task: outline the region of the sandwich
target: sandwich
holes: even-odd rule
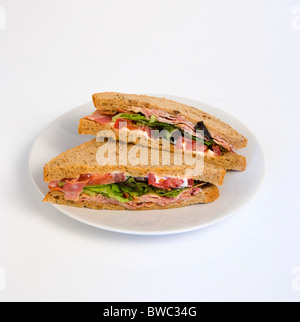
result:
[[[140,210],[163,209],[181,207],[201,203],[209,203],[219,198],[219,191],[217,185],[222,185],[226,171],[213,165],[203,163],[202,171],[190,172],[197,167],[184,162],[178,165],[175,161],[175,154],[170,152],[170,165],[164,165],[161,155],[156,165],[150,163],[136,164],[130,160],[130,149],[134,149],[137,145],[127,145],[128,150],[126,162],[119,162],[123,143],[116,141],[101,141],[94,139],[62,153],[46,164],[44,168],[44,181],[48,183],[49,191],[43,201],[58,204],[96,209]],[[105,159],[107,155],[100,153],[105,147],[107,154],[115,149],[115,163],[110,163]],[[147,147],[143,147],[143,155],[148,152],[148,161],[150,161],[153,151]]]
[[[82,118],[79,123],[79,134],[90,135],[96,136],[104,130],[112,130],[115,134],[117,140],[129,141],[129,135],[135,132],[143,134],[148,140],[132,142],[152,146],[155,142],[159,141],[159,148],[163,148],[164,143],[168,143],[171,151],[176,153],[181,152],[194,154],[204,157],[206,163],[212,164],[226,170],[231,170],[244,171],[246,167],[246,158],[236,153],[236,150],[246,147],[247,143],[247,139],[227,124],[212,116],[196,108],[177,102],[161,98],[142,95],[126,94],[108,92],[106,93],[98,93],[93,95],[93,101],[96,111]],[[163,134],[157,135],[158,132]]]

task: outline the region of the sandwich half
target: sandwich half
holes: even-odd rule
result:
[[[44,179],[49,185],[49,191],[43,201],[59,204],[96,209],[137,210],[163,209],[187,206],[194,204],[212,202],[220,196],[217,185],[222,185],[226,171],[212,165],[204,165],[203,172],[192,175],[186,175],[191,166],[186,164],[175,165],[171,158],[170,165],[166,166],[160,162],[156,165],[141,165],[131,164],[130,159],[126,165],[120,165],[120,150],[122,143],[118,142],[110,142],[116,145],[117,152],[116,164],[112,165],[99,163],[99,149],[109,143],[101,142],[94,139],[59,155],[46,164],[44,168]],[[151,157],[151,149],[146,148],[149,152]]]
[[[86,116],[80,120],[79,127],[79,134],[92,135],[98,135],[99,131],[110,130],[114,131],[117,140],[128,140],[130,133],[143,133],[147,140],[132,142],[133,143],[147,144],[149,146],[159,139],[161,149],[163,146],[163,141],[170,143],[170,148],[172,152],[185,152],[193,154],[198,154],[205,158],[205,162],[216,165],[226,170],[233,170],[244,171],[246,167],[246,158],[234,152],[247,146],[247,139],[227,124],[212,116],[196,108],[177,102],[161,98],[142,95],[127,94],[108,92],[106,93],[98,93],[93,95],[93,100],[96,110],[93,114]],[[156,136],[159,130],[163,135]],[[200,135],[197,130],[202,131]]]

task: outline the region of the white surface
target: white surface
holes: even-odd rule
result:
[[[6,12],[6,31],[0,31],[1,141],[0,248],[0,264],[6,271],[6,291],[0,291],[0,300],[91,300],[95,301],[126,300],[300,300],[297,275],[300,264],[299,203],[299,80],[300,32],[295,27],[299,21],[295,8],[300,1],[274,0],[214,1],[195,0],[181,1],[174,0],[82,1],[33,1],[0,0]],[[266,157],[266,175],[261,191],[248,205],[229,219],[205,229],[185,234],[159,237],[130,236],[107,232],[81,224],[61,214],[50,205],[42,204],[40,195],[30,181],[27,162],[31,145],[42,129],[58,116],[74,107],[89,101],[93,92],[107,90],[125,92],[143,92],[164,93],[195,99],[217,106],[233,115],[252,130],[259,139]]]
[[[54,205],[55,208],[72,218],[95,227],[111,231],[131,234],[148,235],[159,235],[177,233],[190,231],[205,227],[218,222],[237,212],[242,207],[249,202],[258,191],[264,176],[264,160],[262,150],[256,138],[245,126],[228,114],[216,108],[200,102],[174,96],[162,95],[162,97],[180,102],[200,109],[221,119],[226,123],[230,122],[234,129],[245,135],[249,141],[248,147],[241,152],[247,159],[247,171],[242,173],[236,172],[229,172],[226,177],[225,183],[220,189],[220,196],[217,201],[203,205],[194,205],[187,208],[137,212],[105,210],[101,211],[71,207],[60,205]],[[77,130],[74,131],[74,124],[78,124],[78,120],[94,111],[94,104],[90,102],[77,107],[62,115],[44,129],[34,143],[30,153],[29,162],[29,171],[35,185],[43,197],[48,193],[48,186],[43,179],[43,169],[45,164],[54,157],[65,151],[65,144],[74,147],[89,140],[86,136],[79,136]],[[63,143],[60,138],[66,139]]]

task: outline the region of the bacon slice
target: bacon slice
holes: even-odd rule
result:
[[[95,199],[88,199],[91,200],[97,200],[97,202],[102,202],[116,204],[122,204],[115,200],[105,197],[100,194],[95,196],[89,196],[82,193],[85,186],[110,184],[116,182],[123,182],[127,180],[127,178],[124,173],[113,173],[109,174],[83,174],[75,179],[66,179],[59,181],[53,181],[49,183],[49,189],[63,192],[65,199],[79,202],[83,200],[88,200],[85,198],[97,198]],[[194,186],[194,179],[185,179],[173,177],[169,177],[157,178],[155,174],[150,173],[148,177],[148,184],[168,191],[172,188],[189,188],[182,190],[184,191],[175,198],[165,197],[153,194],[148,194],[136,198],[131,202],[125,204],[126,208],[133,209],[142,205],[147,205],[155,203],[163,206],[176,201],[196,194],[201,192],[200,186],[206,183],[197,184],[199,185]],[[147,177],[145,177],[146,181]]]
[[[80,175],[78,179],[67,179],[59,181],[53,181],[49,183],[49,189],[64,192],[65,194],[65,199],[75,201],[79,199],[80,195],[83,191],[84,186],[101,185],[109,184],[117,182],[123,182],[127,179],[124,173],[114,173],[112,174],[86,174]],[[64,186],[60,186],[60,182],[64,182]]]
[[[109,184],[117,182],[122,182],[126,180],[126,176],[122,173],[120,174],[95,174],[90,177],[87,183],[88,186],[95,185],[100,185]]]
[[[132,107],[127,108],[127,112],[140,113],[144,114],[149,120],[152,115],[156,117],[159,122],[175,125],[184,131],[194,136],[201,137],[203,138],[203,136],[195,130],[195,124],[189,121],[184,117],[180,115],[176,116],[169,114],[169,113],[154,109],[145,109],[140,107],[136,107],[132,106]],[[228,151],[233,152],[234,147],[224,140],[217,135],[211,133],[215,143],[221,146]]]
[[[174,116],[166,112],[154,109],[147,109],[140,107],[131,106],[123,109],[118,109],[118,112],[123,113],[141,113],[145,115],[149,120],[152,115],[156,116],[157,121],[164,123],[175,125],[184,131],[194,136],[203,137],[202,135],[195,130],[195,125],[183,116],[179,115]],[[114,128],[119,130],[125,127],[131,130],[141,130],[147,132],[148,136],[151,137],[152,129],[148,127],[144,126],[139,126],[135,125],[132,121],[123,119],[117,119],[114,124]],[[94,114],[86,116],[85,118],[89,119],[101,124],[107,124],[112,122],[113,115],[106,115],[97,110]],[[228,151],[234,152],[234,147],[224,140],[215,134],[211,133],[215,143],[221,146]],[[192,146],[191,149],[188,142],[188,146],[187,150],[195,150]]]
[[[111,122],[112,122],[113,115],[107,115],[101,114],[101,113],[98,109],[94,114],[86,116],[84,117],[87,119],[92,120],[98,123],[103,124],[107,124]]]
[[[61,187],[57,184],[59,184],[59,181],[53,181],[49,183],[48,187],[50,190],[61,191],[62,191],[62,187]]]
[[[83,188],[87,183],[87,181],[79,182],[75,179],[70,182],[66,182],[63,187],[62,190],[65,194],[65,199],[68,200],[74,200],[72,201],[78,200],[79,197],[83,190]]]
[[[183,200],[189,200],[194,196],[202,192],[201,186],[206,184],[202,183],[198,185],[185,190],[175,198],[171,198],[159,196],[154,194],[147,194],[136,198],[132,201],[126,203],[122,203],[116,200],[108,198],[100,194],[95,196],[82,195],[78,202],[87,201],[98,203],[110,204],[114,204],[123,206],[128,209],[137,209],[143,207],[150,207],[155,204],[164,207],[173,204],[175,204]]]
[[[113,174],[114,182],[118,183],[116,182],[123,182],[127,180],[127,178],[124,173],[115,173]]]
[[[213,144],[213,148],[212,146],[215,155],[218,156],[221,154],[221,150],[219,146],[215,144],[214,146]]]
[[[158,188],[164,189],[171,190],[170,188],[176,188],[189,187],[193,186],[194,182],[194,180],[192,179],[187,179],[187,183],[183,178],[169,177],[157,178],[155,174],[150,173],[149,176],[148,180],[148,184]]]
[[[195,125],[184,117],[180,115],[175,116],[170,114],[169,113],[154,109],[146,109],[139,107],[129,107],[128,110],[135,113],[140,113],[144,114],[149,120],[152,115],[154,115],[158,121],[162,123],[172,124],[177,126],[181,128],[187,132],[194,134],[195,132],[195,128],[194,130]]]
[[[215,143],[221,146],[228,151],[234,152],[233,149],[235,148],[223,139],[216,135],[213,135],[213,139]]]

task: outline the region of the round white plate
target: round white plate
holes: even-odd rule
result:
[[[127,211],[95,210],[57,205],[52,205],[65,214],[83,223],[96,227],[116,232],[150,235],[169,234],[189,231],[201,228],[217,222],[231,215],[248,202],[257,191],[262,181],[264,173],[264,160],[262,150],[257,140],[250,130],[232,116],[221,110],[200,102],[183,98],[165,95],[152,95],[159,97],[164,97],[199,108],[219,118],[230,125],[245,136],[248,140],[248,147],[238,152],[247,157],[247,168],[245,172],[227,172],[224,183],[220,188],[220,198],[211,204],[201,204],[175,209],[144,211]],[[43,180],[43,165],[62,152],[79,145],[93,138],[89,136],[78,135],[78,127],[79,119],[92,113],[95,109],[92,103],[88,103],[71,110],[58,118],[43,131],[36,140],[32,148],[29,161],[29,170],[34,184],[44,197],[48,191],[47,185]]]

